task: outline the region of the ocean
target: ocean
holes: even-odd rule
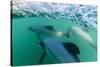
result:
[[[63,32],[67,32],[67,30],[71,27],[76,26],[84,28],[82,27],[84,26],[77,24],[73,23],[74,21],[73,22],[70,20],[65,18],[59,19],[54,19],[42,17],[36,17],[33,16],[29,17],[20,17],[12,18],[12,53],[13,51],[12,56],[12,61],[14,66],[30,65],[37,65],[39,64],[39,60],[43,52],[43,50],[39,45],[39,41],[37,37],[37,33],[35,32],[30,31],[28,28],[29,26],[34,25],[50,25],[54,26],[55,29]],[[80,54],[78,56],[80,60],[80,62],[85,62],[96,61],[97,59],[97,51],[90,46],[88,42],[87,42],[81,37],[77,35],[72,34],[70,38],[68,38],[64,36],[60,37],[61,40],[65,42],[71,42],[76,44],[76,47],[77,45],[80,51]],[[41,63],[44,64],[55,64],[58,62],[55,60],[47,54],[43,62]],[[95,45],[97,45],[97,31],[93,30],[88,30],[90,31],[86,31],[92,37]],[[45,36],[41,34],[42,38],[45,37]]]

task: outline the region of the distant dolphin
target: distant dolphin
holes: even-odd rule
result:
[[[66,34],[67,38],[68,36],[69,38],[70,34],[74,34],[78,35],[83,39],[89,43],[89,45],[95,49],[97,48],[96,45],[95,45],[93,40],[91,36],[81,28],[76,26],[72,26],[74,27],[69,28]]]

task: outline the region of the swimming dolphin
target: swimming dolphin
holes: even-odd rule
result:
[[[42,56],[41,55],[40,63],[42,63],[44,59],[42,58],[45,58],[46,53],[50,54],[48,55],[52,57],[52,60],[53,58],[56,62],[60,63],[58,62],[63,63],[69,63],[76,62],[80,62],[79,57],[78,59],[77,55],[80,54],[79,48],[74,44],[72,43],[64,43],[59,40],[59,39],[52,37],[48,37],[50,38],[45,38],[40,44],[43,49],[44,49],[44,52]]]
[[[59,31],[56,31],[52,25],[30,25],[32,26],[28,27],[28,29],[34,32],[43,34],[51,36],[56,36],[54,37],[58,36],[56,37],[61,36],[63,35],[63,32]]]
[[[70,27],[67,32],[68,33],[65,33],[68,38],[72,33],[74,35],[75,34],[79,36],[87,42],[89,43],[89,45],[95,49],[97,48],[96,45],[95,45],[93,40],[89,33],[88,33],[81,28],[76,26],[72,26],[74,27]]]

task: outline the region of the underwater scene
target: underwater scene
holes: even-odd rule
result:
[[[62,3],[46,2],[40,2],[30,1],[18,2],[12,1],[11,4],[11,26],[12,30],[11,32],[12,36],[11,41],[11,53],[11,65],[14,66],[36,65],[49,64],[72,63],[89,62],[91,62],[97,61],[97,6],[95,5],[91,5],[73,4]]]

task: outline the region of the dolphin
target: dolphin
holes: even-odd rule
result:
[[[42,56],[41,55],[40,63],[42,63],[44,59],[42,58],[45,58],[46,53],[48,53],[50,57],[59,63],[67,63],[80,62],[79,57],[78,59],[77,55],[80,54],[79,48],[74,44],[72,43],[64,43],[58,39],[53,37],[47,37],[49,38],[45,38],[40,44],[41,46],[44,50],[44,52]]]
[[[94,43],[93,39],[90,34],[85,31],[81,28],[77,26],[72,26],[74,27],[70,27],[65,34],[67,37],[70,37],[71,34],[75,35],[75,34],[79,36],[87,42],[88,42],[91,47],[95,49],[97,49],[97,47]]]

